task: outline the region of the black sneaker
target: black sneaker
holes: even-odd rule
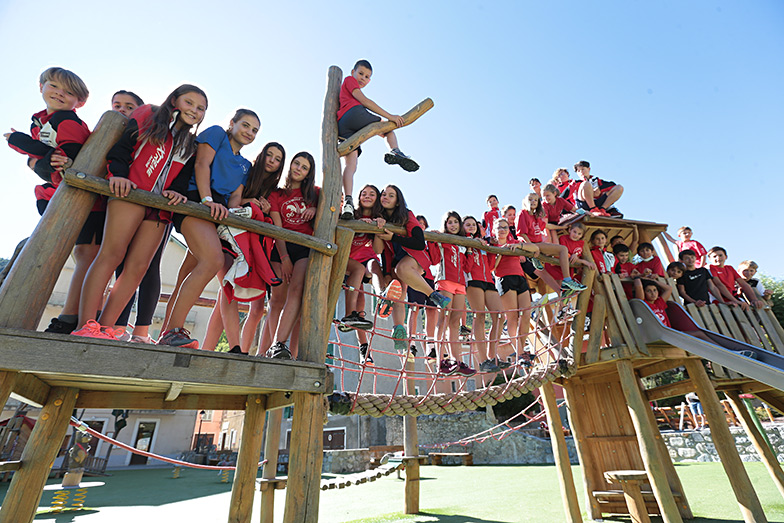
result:
[[[342,319],[341,318],[341,323],[357,329],[368,330],[372,329],[373,323],[363,317],[364,313],[361,313],[357,311],[353,311]]]
[[[240,347],[239,345],[235,345],[228,351],[227,352],[227,353],[234,354],[248,354],[242,352]]]
[[[56,317],[51,319],[49,326],[45,330],[44,332],[64,334],[70,334],[75,330],[77,326],[77,322],[69,323],[71,322],[65,322]]]
[[[276,342],[267,350],[266,355],[267,358],[276,359],[289,360],[293,360],[290,350],[284,342]]]
[[[369,347],[367,343],[359,345],[360,361],[361,365],[374,366],[374,361],[372,357],[369,353]]]
[[[607,213],[612,217],[623,218],[624,215],[615,207],[614,206],[608,209],[607,208]]]
[[[502,370],[507,369],[511,367],[511,363],[500,359],[501,358],[496,358],[495,361],[498,367]]]
[[[400,165],[405,171],[412,172],[417,171],[419,167],[418,163],[403,153],[398,149],[394,149],[384,155],[384,161],[390,165],[395,164]]]
[[[427,354],[427,360],[432,363],[433,362],[437,360],[437,354],[435,346],[431,346]]]

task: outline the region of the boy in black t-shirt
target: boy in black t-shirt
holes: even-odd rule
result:
[[[679,253],[679,259],[684,265],[686,269],[683,275],[677,279],[678,290],[685,303],[695,303],[699,308],[710,302],[709,292],[718,299],[723,302],[720,291],[714,283],[711,273],[703,267],[699,268],[696,267],[696,254],[692,249],[687,249]]]

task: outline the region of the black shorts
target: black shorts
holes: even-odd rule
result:
[[[509,275],[497,279],[496,284],[496,288],[501,296],[510,291],[515,291],[520,294],[530,291],[525,277],[518,275]]]
[[[286,243],[287,252],[293,265],[294,264],[301,259],[309,258],[310,248],[290,242]],[[270,262],[281,262],[280,256],[277,248],[274,248],[270,257]]]
[[[607,194],[603,194],[597,197],[594,197],[594,202],[597,207],[603,207],[605,202],[607,198]],[[576,207],[588,211],[591,209],[585,201],[577,199],[575,199]]]
[[[424,306],[428,305],[428,296],[414,289],[409,286],[407,289],[407,301],[413,304]],[[432,287],[434,287],[434,280],[426,278],[425,277],[425,281]]]
[[[381,117],[370,112],[362,105],[351,107],[338,121],[338,136],[341,141],[347,139],[352,135],[366,126],[372,123],[381,122]],[[357,147],[358,155],[361,154],[361,147]]]
[[[173,213],[172,218],[172,222],[176,231],[182,234],[181,230],[182,224],[187,215]],[[198,190],[189,191],[186,195],[189,202],[200,202],[201,200],[200,194]],[[212,193],[212,197],[215,202],[223,204],[224,206],[228,206],[228,202],[223,196],[218,194],[213,191]]]
[[[472,280],[467,283],[467,287],[471,287],[478,288],[484,291],[495,291],[497,290],[494,284],[492,283],[479,280]]]
[[[93,243],[94,238],[96,246],[102,243],[106,213],[105,211],[91,211],[88,216],[76,240],[75,245],[88,245]],[[42,217],[48,205],[49,200],[37,200],[36,204],[38,212]]]
[[[533,280],[538,280],[539,276],[535,274],[536,269],[531,261],[527,257],[521,264],[523,269],[527,276]]]

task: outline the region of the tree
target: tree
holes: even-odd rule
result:
[[[784,325],[784,280],[764,275],[761,275],[759,279],[765,287],[765,288],[773,291],[771,307],[776,318],[780,324]]]

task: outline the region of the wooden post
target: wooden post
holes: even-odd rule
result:
[[[540,388],[546,413],[548,426],[550,427],[550,436],[555,462],[559,475],[559,483],[566,516],[565,521],[570,523],[583,522],[574,483],[568,451],[562,428],[562,421],[559,413],[555,396],[554,385],[549,381]]]
[[[638,440],[641,456],[653,491],[661,511],[662,518],[667,523],[682,522],[681,516],[670,487],[662,461],[660,456],[654,428],[651,424],[648,412],[650,406],[643,396],[635,373],[632,364],[628,359],[616,362],[621,384]]]
[[[0,413],[3,409],[3,408],[7,402],[14,387],[18,373],[14,371],[0,371]]]
[[[725,391],[726,396],[742,425],[748,435],[769,472],[780,493],[784,496],[784,473],[775,453],[771,449],[768,442],[760,431],[751,414],[743,403],[737,392],[733,391]]]
[[[342,227],[337,227],[335,242],[338,248],[338,252],[335,256],[332,262],[328,293],[328,298],[326,306],[327,314],[333,314],[342,289],[354,234],[352,230]]]
[[[597,362],[600,356],[602,338],[604,325],[606,317],[606,301],[604,296],[597,293],[594,297],[590,328],[589,331],[589,339],[585,357],[585,363],[589,364]]]
[[[733,436],[730,432],[726,421],[725,414],[701,361],[689,359],[685,363],[690,378],[694,384],[710,427],[712,439],[733,490],[745,522],[767,522],[766,517],[738,453]]]
[[[49,472],[66,434],[72,412],[75,406],[78,390],[74,388],[54,387],[51,391],[25,446],[21,457],[22,467],[15,472],[0,510],[0,523],[18,523],[31,522],[35,516]]]
[[[595,280],[596,271],[586,267],[583,271],[582,283],[586,286],[585,290],[581,292],[577,299],[577,304],[578,313],[571,323],[571,328],[573,335],[571,344],[574,360],[578,366],[584,343],[583,339],[585,330],[585,320],[592,292],[593,285]]]
[[[563,385],[567,407],[568,418],[574,439],[575,445],[580,463],[583,470],[583,481],[585,498],[589,516],[592,520],[598,520],[602,519],[602,510],[600,505],[592,493],[596,490],[600,490],[600,485],[595,485],[587,471],[594,466],[594,459],[591,454],[591,450],[585,438],[588,436],[585,427],[580,421],[580,415],[574,410],[575,398],[576,393],[573,385],[569,380],[565,380]]]
[[[36,330],[61,270],[72,250],[79,233],[96,199],[96,195],[61,183],[36,228],[21,252],[0,289],[0,326]],[[127,120],[122,114],[109,110],[101,118],[95,130],[88,139],[70,170],[101,176],[105,175],[106,154],[119,138]]]
[[[370,124],[358,131],[354,134],[346,139],[338,148],[338,152],[341,156],[345,156],[357,148],[371,137],[389,132],[398,128],[394,122],[388,121],[382,121],[376,123]],[[415,121],[434,106],[433,100],[427,98],[402,115],[403,121],[403,126],[409,125]]]
[[[247,399],[240,446],[232,489],[231,503],[228,521],[232,523],[249,523],[251,519],[255,488],[255,481],[258,471],[258,464],[261,451],[264,420],[266,408],[266,396],[262,394],[250,394]]]
[[[408,458],[404,461],[405,469],[405,505],[404,509],[406,514],[414,514],[419,513],[420,481],[420,468],[418,444],[417,424],[417,420],[415,416],[408,415],[403,417],[404,456]],[[407,378],[404,383],[405,389],[404,393],[407,394],[414,391],[414,380]],[[405,367],[407,373],[413,372],[415,363],[412,361],[407,361]]]
[[[659,234],[654,240],[654,244],[659,247],[660,252],[663,254],[669,264],[676,261],[663,234]]]
[[[263,466],[262,475],[262,479],[275,479],[277,472],[277,463],[278,459],[283,409],[276,409],[267,411],[267,418],[266,437],[264,449],[264,456],[267,461]],[[275,488],[268,488],[261,493],[261,512],[260,523],[273,523],[274,519],[274,506]]]
[[[323,438],[322,423],[324,408],[321,394],[295,393],[288,479],[284,523],[316,522],[318,518],[318,508],[320,493],[320,475],[323,458]],[[333,66],[329,69],[322,121],[322,159],[323,179],[313,236],[333,242],[338,217],[342,181],[339,157],[337,151],[337,121],[336,117],[342,72],[339,67]],[[324,364],[326,355],[329,324],[327,316],[334,312],[324,307],[328,300],[328,285],[331,272],[332,258],[323,254],[313,252],[310,256],[302,302],[300,338],[298,360]]]

